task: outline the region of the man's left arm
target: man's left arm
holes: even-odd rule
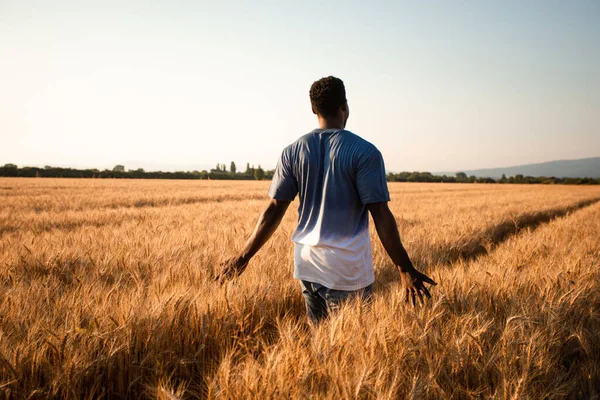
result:
[[[284,216],[291,201],[286,201],[271,199],[266,208],[260,215],[256,226],[252,234],[244,246],[239,255],[229,259],[222,264],[222,271],[216,276],[215,280],[222,283],[239,275],[245,270],[250,260],[269,239],[276,230]]]

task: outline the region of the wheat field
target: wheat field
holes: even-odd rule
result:
[[[426,305],[414,308],[404,302],[395,268],[387,257],[371,225],[376,276],[374,301],[365,307],[353,302],[315,328],[308,325],[301,292],[293,276],[291,235],[296,225],[296,207],[291,206],[279,229],[237,281],[220,286],[212,281],[221,261],[239,251],[267,200],[268,182],[29,179],[0,179],[0,398],[174,398],[483,399],[600,398],[600,187],[457,184],[390,184],[391,204],[405,245],[416,266],[439,283]]]

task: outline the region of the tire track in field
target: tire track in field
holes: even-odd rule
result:
[[[592,205],[600,201],[600,197],[583,200],[569,206],[522,214],[514,218],[507,219],[453,245],[437,252],[440,259],[445,260],[444,264],[450,264],[460,260],[471,261],[486,255],[496,247],[512,236],[517,235],[524,229],[535,229],[556,219],[567,215],[573,212]]]
[[[208,203],[214,202],[217,203],[248,200],[262,200],[267,198],[266,194],[254,195],[249,195],[230,195],[218,196],[213,198],[207,197],[178,198],[174,199],[144,199],[136,201],[132,203],[120,203],[104,205],[97,209],[109,209],[132,208],[158,207],[187,205],[191,204]]]
[[[19,231],[48,232],[54,230],[72,230],[87,227],[119,226],[126,222],[133,221],[142,222],[150,216],[144,214],[135,214],[131,215],[114,215],[114,219],[107,216],[101,216],[95,219],[78,217],[61,221],[45,221],[29,223],[26,221],[10,224],[0,222],[0,238],[7,234]],[[113,204],[94,208],[86,208],[79,210],[62,210],[72,212],[83,213],[91,210],[104,211],[108,210],[117,212],[122,209],[134,209],[171,207],[175,207],[203,203],[221,203],[247,200],[249,201],[262,200],[267,197],[263,195],[253,195],[249,196],[225,196],[221,198],[179,199],[175,201],[171,199],[162,199],[156,202],[156,199],[142,200],[132,203],[126,205],[122,204],[117,205]]]
[[[56,206],[53,204],[44,204],[32,205],[25,209],[21,207],[4,207],[9,210],[16,209],[20,211],[41,213],[45,212],[60,213],[72,211],[77,212],[95,210],[112,210],[134,208],[150,208],[176,206],[194,204],[231,202],[249,200],[261,200],[269,198],[266,194],[252,194],[230,195],[226,195],[211,197],[195,197],[173,198],[153,198],[141,199],[133,201],[118,201],[113,203],[95,204],[84,204],[72,207],[68,206]]]
[[[30,231],[38,233],[56,230],[72,230],[89,227],[119,226],[126,222],[134,220],[144,221],[145,217],[144,215],[133,215],[129,216],[122,216],[117,219],[95,220],[69,220],[57,222],[38,223],[28,224],[24,223],[0,226],[0,239],[4,235],[19,231]]]

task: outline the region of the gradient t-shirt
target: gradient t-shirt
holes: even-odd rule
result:
[[[298,226],[291,239],[295,244],[294,275],[296,279],[314,282],[335,290],[357,290],[374,283],[374,273],[366,204],[389,201],[384,162],[381,154],[375,146],[349,131],[337,129],[317,130],[303,136],[284,149],[278,162],[268,195],[275,200],[291,201],[299,194],[299,215]]]

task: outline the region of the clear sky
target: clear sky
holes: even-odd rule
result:
[[[311,82],[324,76],[336,75],[345,81],[351,113],[347,128],[375,144],[382,151],[388,170],[441,171],[503,166],[551,160],[600,156],[600,1],[588,1],[343,1],[170,1],[0,0],[0,164],[110,167],[120,162],[133,169],[139,166],[172,169],[179,166],[236,162],[240,168],[249,162],[273,168],[282,148],[317,126],[307,97]]]

